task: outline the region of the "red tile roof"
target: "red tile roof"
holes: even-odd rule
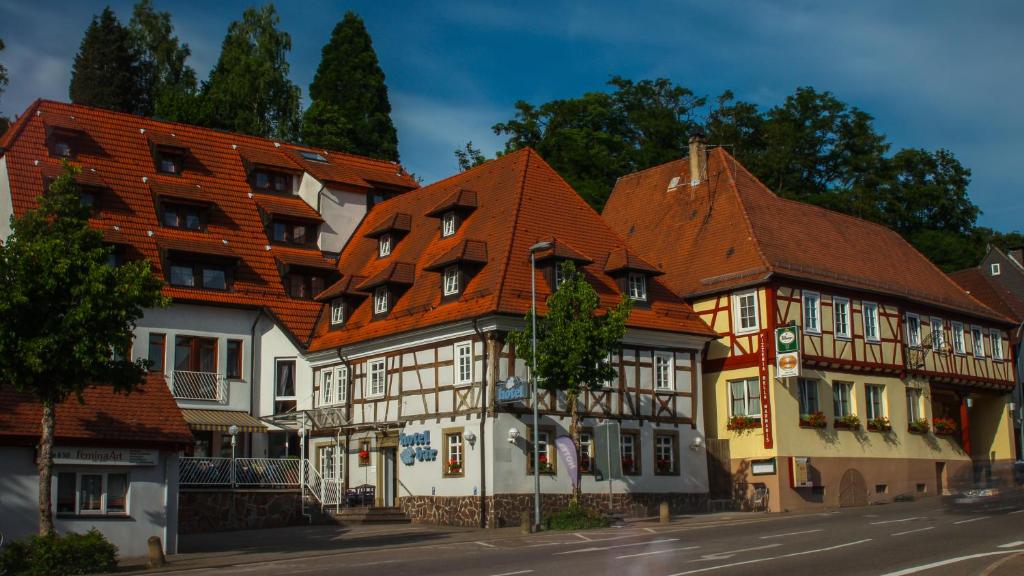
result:
[[[364,235],[370,238],[376,238],[386,233],[395,232],[403,234],[409,232],[411,225],[411,215],[403,213],[394,213],[380,222],[371,230]]]
[[[978,268],[971,268],[951,273],[950,277],[975,298],[981,301],[990,307],[1019,323],[1024,322],[1024,300],[1019,296]]]
[[[482,265],[488,263],[487,252],[487,246],[486,242],[475,240],[464,239],[454,246],[447,252],[425,266],[423,270],[434,271],[444,268],[449,265],[462,262]]]
[[[222,241],[202,237],[196,236],[186,238],[160,235],[157,236],[157,248],[162,251],[208,255],[234,259],[239,256],[231,246]]]
[[[110,188],[95,168],[84,168],[72,178],[78,185],[100,188]],[[60,177],[65,173],[65,169],[61,165],[46,164],[41,167],[41,172],[46,179],[52,180]]]
[[[55,442],[60,443],[77,443],[112,446],[162,447],[169,449],[176,449],[192,444],[193,437],[162,375],[152,373],[140,388],[128,395],[117,393],[105,386],[90,388],[83,393],[84,404],[73,397],[56,407]],[[0,444],[34,445],[40,436],[41,406],[31,395],[20,393],[6,385],[0,387]]]
[[[289,250],[269,242],[257,200],[267,196],[251,191],[243,155],[253,162],[280,164],[298,172],[308,165],[317,164],[318,173],[329,170],[346,176],[337,180],[353,191],[369,191],[372,182],[388,182],[386,189],[391,192],[415,188],[417,182],[395,163],[321,151],[329,163],[305,162],[293,153],[306,148],[249,136],[172,123],[82,106],[42,100],[33,103],[0,140],[0,148],[8,167],[14,213],[18,217],[34,206],[44,188],[42,173],[60,169],[60,160],[49,155],[43,121],[53,126],[71,126],[87,135],[89,146],[83,146],[71,164],[94,169],[123,206],[118,210],[108,210],[102,201],[92,224],[100,230],[119,228],[117,236],[150,261],[157,274],[165,275],[157,244],[182,250],[191,242],[196,248],[231,252],[241,260],[234,275],[233,291],[225,292],[167,286],[164,294],[181,301],[202,304],[265,308],[301,345],[309,341],[322,304],[288,297],[275,257]],[[209,198],[216,204],[205,233],[172,229],[160,226],[151,187],[160,190],[199,190],[199,197]],[[169,137],[187,144],[189,157],[180,176],[157,175],[150,147],[150,136],[162,141]]]
[[[327,318],[321,319],[311,350],[321,350],[490,314],[500,314],[522,319],[531,304],[529,246],[553,236],[579,256],[592,263],[583,267],[589,281],[598,292],[603,307],[613,307],[622,297],[615,279],[603,273],[603,264],[608,254],[626,245],[547,163],[529,148],[502,157],[432,185],[398,196],[375,207],[343,250],[339,266],[344,278],[326,291],[337,293],[350,284],[352,275],[373,279],[394,274],[398,264],[411,269],[413,284],[401,293],[386,317],[374,319],[372,298],[358,300],[342,329],[329,330]],[[635,307],[628,323],[629,327],[712,336],[712,332],[687,305],[655,278],[650,283],[651,307]],[[486,241],[486,262],[472,274],[457,301],[443,301],[439,274],[425,268],[464,245],[465,251]],[[441,238],[437,220],[427,215],[462,190],[476,191],[478,207],[461,222],[454,236]],[[394,246],[391,256],[378,259],[377,242],[365,235],[398,212],[412,215],[410,232]],[[537,282],[540,314],[551,292],[546,282]],[[365,280],[361,287],[374,283]]]
[[[691,188],[688,159],[677,160],[619,178],[602,216],[628,242],[631,248],[665,272],[664,280],[674,291],[687,297],[709,293],[724,292],[740,286],[762,282],[775,275],[890,295],[976,316],[1003,321],[1007,320],[969,295],[897,233],[878,224],[808,204],[777,197],[721,147],[708,151],[707,180]],[[670,188],[670,183],[676,176],[684,184]]]
[[[278,248],[276,256],[277,260],[286,267],[297,267],[328,271],[333,273],[337,273],[337,259],[329,257],[325,257],[319,250],[309,249],[304,250],[300,249]]]
[[[195,184],[188,184],[184,182],[169,182],[151,181],[150,188],[155,195],[161,197],[206,203],[215,203],[216,191],[203,188]]]
[[[282,216],[320,223],[324,221],[321,215],[301,198],[290,196],[282,196],[271,194],[257,193],[254,197],[257,206],[266,214],[270,216]]]
[[[651,265],[631,251],[625,248],[621,248],[610,253],[605,264],[605,272],[609,274],[614,274],[628,271],[645,272],[651,274],[660,275],[664,273]]]

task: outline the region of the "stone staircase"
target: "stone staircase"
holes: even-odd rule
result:
[[[407,524],[412,521],[397,507],[375,507],[342,507],[339,512],[335,512],[333,508],[325,508],[323,512],[337,522],[343,524]]]

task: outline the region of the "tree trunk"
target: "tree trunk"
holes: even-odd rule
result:
[[[43,402],[43,406],[41,423],[42,431],[38,451],[39,493],[39,535],[51,535],[54,531],[51,504],[51,493],[53,456],[52,452],[55,423],[54,404],[48,400]]]
[[[567,398],[570,408],[571,421],[570,428],[570,435],[575,448],[576,465],[577,475],[572,487],[572,499],[573,503],[579,504],[581,492],[581,479],[582,475],[580,471],[581,460],[579,434],[579,422],[578,395],[574,390],[567,393]]]

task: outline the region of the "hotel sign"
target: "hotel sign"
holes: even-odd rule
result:
[[[157,464],[158,458],[158,451],[154,449],[102,448],[84,447],[54,447],[53,452],[53,458],[54,464],[63,465],[91,465],[114,466],[153,466]]]
[[[529,395],[529,387],[527,381],[516,376],[512,376],[503,382],[499,382],[496,388],[496,399],[499,404],[506,404],[520,402],[526,400]]]

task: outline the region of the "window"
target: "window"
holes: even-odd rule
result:
[[[368,362],[367,398],[380,397],[384,395],[385,391],[385,360],[381,359]]]
[[[755,418],[761,418],[761,406],[759,382],[757,378],[749,378],[729,382],[731,402],[731,416],[745,416]]]
[[[556,463],[554,451],[552,449],[551,440],[553,436],[553,430],[541,428],[538,433],[538,440],[537,445],[540,473],[545,474],[552,474],[556,473]],[[533,474],[533,453],[532,449],[528,451],[527,470],[528,474]],[[529,436],[528,441],[532,441],[533,433],[532,429],[528,429]]]
[[[318,451],[320,469],[319,470],[320,474],[323,479],[336,479],[341,477],[339,468],[344,459],[338,457],[340,451],[333,445],[319,446]]]
[[[259,170],[254,173],[253,184],[255,188],[265,191],[281,193],[289,193],[292,191],[291,176],[287,174],[262,170]]]
[[[473,360],[472,343],[468,342],[455,345],[454,353],[455,359],[454,365],[455,371],[455,385],[463,385],[472,383],[473,377]]]
[[[391,255],[392,243],[392,236],[389,234],[384,234],[379,237],[378,242],[378,253],[381,258]]]
[[[992,263],[990,267],[992,277],[993,276],[997,276],[1001,274],[1001,265],[998,263]]]
[[[348,370],[347,366],[343,365],[335,368],[335,395],[336,403],[342,404],[347,403],[348,381]]]
[[[316,239],[315,227],[307,224],[291,222],[278,220],[274,220],[271,227],[272,233],[272,241],[277,242],[305,246],[312,244]]]
[[[955,354],[962,354],[960,355],[966,354],[964,325],[959,322],[952,322],[952,330],[953,350]]]
[[[983,333],[981,328],[976,326],[971,328],[973,349],[974,356],[981,358],[985,356],[984,341]]]
[[[1001,332],[993,329],[990,333],[992,353],[992,358],[995,360],[1002,360],[1004,359],[1002,347],[1002,339]]]
[[[657,390],[670,390],[674,389],[673,374],[673,356],[669,353],[654,353],[655,382],[655,386]]]
[[[604,383],[604,387],[607,389],[617,389],[619,381],[619,367],[616,363],[616,355],[613,353],[609,353],[607,360],[610,367],[614,370],[612,378]]]
[[[944,351],[945,343],[943,322],[940,318],[932,317],[930,323],[932,341],[932,347],[934,351],[939,352]]]
[[[459,267],[452,265],[454,266],[449,266],[444,269],[444,281],[443,292],[445,296],[455,295],[459,293],[460,288],[459,275]]]
[[[80,188],[79,196],[80,204],[84,207],[89,208],[92,212],[97,206],[97,195],[96,191]]]
[[[884,385],[867,384],[865,387],[866,395],[866,417],[868,421],[885,417],[884,400]]]
[[[919,347],[921,344],[921,327],[919,317],[915,314],[908,313],[906,316],[907,344],[911,347]]]
[[[182,166],[182,158],[180,155],[163,152],[158,152],[157,165],[157,170],[162,173],[169,174],[179,174]]]
[[[853,383],[848,382],[834,382],[833,387],[834,417],[839,418],[853,415],[853,408],[851,403]]]
[[[129,477],[127,472],[110,473],[88,472],[89,473],[61,472],[57,474],[57,515],[127,515],[128,511]]]
[[[63,158],[71,158],[73,154],[69,140],[60,140],[54,140],[50,147],[50,152],[52,156]]]
[[[275,413],[278,414],[295,411],[297,407],[295,379],[295,369],[296,365],[295,360],[278,360],[276,366],[275,401]]]
[[[867,302],[863,302],[863,315],[865,340],[871,342],[880,342],[878,308],[877,303]]]
[[[621,432],[620,437],[622,466],[623,474],[630,475],[638,475],[641,473],[640,460],[640,447],[639,434],[635,432]]]
[[[629,273],[628,280],[629,298],[636,301],[646,301],[647,297],[646,276],[639,273]]]
[[[757,306],[756,300],[757,296],[756,290],[744,293],[733,295],[735,322],[735,333],[749,333],[757,330],[759,326]]]
[[[387,287],[382,286],[377,288],[374,293],[374,314],[384,314],[388,312],[389,306],[389,295]]]
[[[799,408],[801,416],[811,415],[820,411],[818,389],[818,381],[813,379],[801,379],[798,381],[799,389]]]
[[[174,286],[209,289],[214,290],[229,290],[229,276],[226,269],[221,265],[205,263],[171,262],[170,267],[170,274],[169,283]]]
[[[805,291],[803,294],[803,306],[804,332],[815,334],[820,334],[821,330],[820,321],[820,295],[816,292],[811,292]]]
[[[203,230],[205,226],[206,215],[207,211],[205,207],[201,206],[188,204],[162,203],[162,224],[167,227],[192,230]]]
[[[296,272],[291,272],[286,277],[289,295],[293,298],[304,299],[312,299],[325,288],[325,282],[322,276],[311,274],[304,274]]]
[[[655,432],[655,473],[661,475],[673,474],[677,473],[676,466],[677,457],[676,450],[676,435],[672,433]]]
[[[848,299],[839,297],[833,297],[834,321],[834,330],[836,338],[850,338],[850,304]]]
[[[303,158],[307,160],[325,163],[327,162],[326,158],[322,155],[318,153],[310,151],[306,151],[302,150],[304,151],[299,151],[299,155]]]
[[[226,374],[227,378],[238,379],[242,379],[243,345],[242,340],[230,339],[227,342],[227,369]]]
[[[912,423],[923,418],[920,401],[921,395],[920,390],[915,388],[907,388],[906,393],[908,422]]]
[[[326,405],[333,404],[335,399],[334,382],[334,373],[333,369],[326,369],[321,371],[320,392],[320,405]]]
[[[579,435],[580,451],[580,473],[593,473],[593,453],[594,445],[592,432],[589,430],[585,431],[580,431]]]
[[[341,299],[336,299],[331,302],[331,325],[339,325],[344,323],[344,301]]]
[[[445,450],[443,464],[443,476],[448,477],[460,477],[464,475],[463,434],[461,428],[457,431],[447,431],[443,433],[444,439],[443,445]]]
[[[562,267],[562,262],[556,260],[553,265],[554,271],[554,280],[555,290],[557,290],[565,280],[564,271]]]
[[[150,333],[149,337],[148,352],[148,359],[150,363],[149,372],[162,372],[164,368],[165,356],[165,348],[166,338],[165,334],[159,333]]]
[[[217,339],[194,336],[175,336],[174,371],[200,372],[209,374],[217,372]],[[203,378],[198,379],[205,383],[208,379]]]
[[[442,237],[448,237],[454,235],[458,226],[458,220],[457,215],[453,212],[448,212],[443,215],[442,220]]]

